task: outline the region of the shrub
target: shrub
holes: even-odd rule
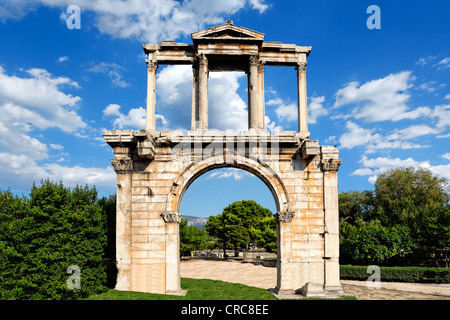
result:
[[[9,222],[0,231],[0,250],[7,255],[1,260],[0,269],[2,276],[0,287],[0,299],[73,299],[85,297],[91,294],[103,291],[106,280],[106,272],[103,257],[106,244],[106,220],[103,209],[97,204],[97,192],[95,188],[77,187],[71,190],[47,180],[42,182],[40,187],[33,186],[29,199],[12,198],[8,193],[2,194],[2,199],[10,203],[10,210],[1,216]],[[80,290],[67,288],[67,280],[72,275],[67,273],[67,268],[72,265],[80,267],[81,286]]]
[[[397,225],[390,227],[385,227],[380,225],[366,224],[359,227],[349,226],[345,228],[346,224],[343,224],[341,228],[346,234],[346,240],[341,242],[341,248],[343,260],[347,262],[361,264],[387,264],[394,259],[403,257],[412,252],[415,244],[411,236],[408,226]]]
[[[446,268],[433,268],[411,267],[380,267],[381,281],[392,282],[427,283],[450,283],[450,269]],[[340,275],[341,279],[350,280],[366,281],[370,275],[367,272],[367,266],[340,265]]]

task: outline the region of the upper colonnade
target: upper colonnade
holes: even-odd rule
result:
[[[212,27],[202,31],[195,32],[191,34],[193,44],[178,43],[173,41],[163,41],[158,44],[143,44],[143,50],[148,57],[146,61],[148,69],[147,106],[146,131],[155,131],[156,71],[159,65],[193,65],[192,110],[192,130],[208,129],[208,77],[210,71],[245,71],[248,77],[248,128],[252,130],[265,129],[265,120],[264,74],[265,66],[292,66],[296,68],[297,72],[298,104],[298,136],[302,139],[308,139],[306,74],[307,58],[311,50],[311,46],[299,46],[292,44],[285,44],[278,42],[264,42],[265,34],[234,25],[229,19],[224,25]]]

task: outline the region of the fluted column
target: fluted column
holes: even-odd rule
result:
[[[307,99],[307,89],[306,74],[306,70],[307,62],[300,62],[296,67],[297,73],[298,95],[298,131],[302,139],[306,139],[309,138],[310,134],[308,130],[308,126]]]
[[[151,131],[155,131],[156,129],[155,113],[156,95],[156,73],[158,66],[157,62],[150,60],[146,60],[148,70],[147,89],[147,102],[146,125],[146,130]]]
[[[198,84],[198,120],[202,129],[208,129],[208,76],[209,72],[208,67],[208,60],[204,54],[199,56],[199,61]]]

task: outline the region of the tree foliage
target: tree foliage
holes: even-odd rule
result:
[[[429,248],[446,249],[450,248],[450,211],[448,203],[449,199],[448,189],[449,185],[447,180],[435,176],[428,169],[399,168],[387,171],[379,176],[375,183],[374,190],[361,192],[356,191],[344,192],[339,195],[339,205],[341,248],[341,260],[348,263],[367,263],[388,264],[393,261],[399,262],[416,248],[423,247]]]
[[[104,290],[106,281],[106,270],[103,258],[106,244],[106,222],[105,213],[97,203],[97,192],[95,188],[81,187],[77,186],[72,190],[48,180],[41,182],[40,186],[33,185],[29,198],[21,198],[15,197],[8,191],[0,193],[0,298],[5,299],[72,299],[85,297],[90,294]],[[80,270],[80,289],[70,289],[67,285],[67,280],[72,274],[67,272],[68,267],[75,264]]]
[[[212,249],[216,246],[216,242],[214,238],[207,234],[206,230],[199,228],[195,226],[188,226],[188,219],[182,219],[179,226],[180,230],[180,253],[183,255],[190,255],[191,251],[208,249]]]
[[[249,200],[235,202],[226,207],[221,214],[209,218],[206,228],[209,234],[218,238],[221,246],[224,250],[231,249],[244,251],[244,259],[246,259],[248,250],[251,243],[264,248],[270,252],[276,251],[276,223],[271,211],[261,206],[254,201]]]

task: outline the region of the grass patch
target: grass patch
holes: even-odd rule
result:
[[[183,289],[188,291],[186,296],[174,296],[158,294],[124,291],[110,290],[104,293],[90,296],[87,300],[276,300],[276,298],[267,290],[240,284],[226,282],[222,281],[205,279],[193,279],[181,278],[181,286]]]

